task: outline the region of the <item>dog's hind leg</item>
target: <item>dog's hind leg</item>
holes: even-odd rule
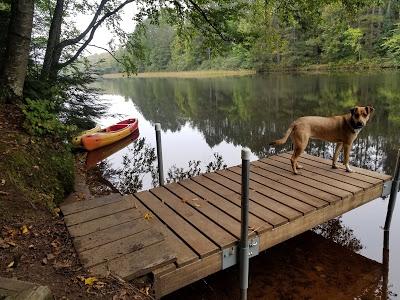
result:
[[[344,162],[346,169],[347,172],[352,172],[352,168],[351,170],[349,163],[350,157],[350,153],[352,146],[351,144],[345,144],[343,145],[344,149]]]
[[[336,146],[332,161],[332,168],[336,169],[337,168],[336,163],[338,159],[340,152],[341,151],[343,147],[343,143],[337,143]]]
[[[298,135],[292,137],[294,148],[291,160],[292,167],[294,174],[299,174],[299,173],[296,168],[302,168],[301,166],[299,167],[299,165],[297,161],[299,157],[304,151],[308,143],[308,137],[303,135],[304,136],[298,136]]]

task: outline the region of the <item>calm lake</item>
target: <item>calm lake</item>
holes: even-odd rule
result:
[[[154,123],[161,122],[165,176],[170,178],[189,173],[195,174],[201,169],[203,173],[210,162],[217,164],[222,160],[228,167],[240,163],[240,149],[247,146],[252,152],[252,160],[290,149],[290,142],[282,147],[272,148],[267,145],[270,141],[281,137],[293,119],[306,115],[319,115],[326,116],[346,113],[355,104],[373,105],[376,109],[373,118],[354,143],[351,155],[352,164],[392,175],[395,163],[397,150],[400,146],[400,72],[366,73],[356,74],[335,74],[295,75],[279,74],[238,77],[189,79],[155,78],[126,78],[97,81],[96,86],[104,91],[101,100],[110,104],[109,116],[99,121],[100,125],[107,126],[128,116],[138,117],[140,135],[138,140],[130,144],[126,143],[92,159],[91,165],[95,165],[98,160],[110,154],[99,166],[105,177],[124,192],[151,188],[154,181],[154,154],[155,140]],[[377,199],[342,216],[336,224],[339,228],[339,235],[325,234],[344,246],[350,241],[355,246],[352,250],[363,256],[382,263],[383,229],[388,199]],[[398,201],[393,217],[390,240],[388,297],[397,299],[400,292],[400,202]],[[230,297],[226,290],[231,288],[232,282],[214,276],[170,296],[171,299],[184,299],[195,293],[194,299],[220,299]],[[267,299],[268,282],[264,281],[266,272],[254,271],[250,286],[254,285],[258,291],[252,298]],[[333,155],[333,147],[330,143],[312,142],[307,149],[308,153],[329,158]],[[375,279],[376,284],[363,287],[352,298],[365,299],[365,292],[379,294],[385,284],[382,275]],[[327,284],[338,291],[343,288],[340,284],[328,280],[331,274],[324,274]],[[288,290],[280,299],[297,299]],[[313,298],[326,299],[327,295],[314,293]],[[345,254],[337,252],[337,256]]]

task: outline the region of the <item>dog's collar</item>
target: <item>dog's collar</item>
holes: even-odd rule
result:
[[[354,133],[358,133],[362,130],[364,126],[360,126],[355,123],[353,119],[354,118],[350,118],[350,120],[349,125],[353,132]]]

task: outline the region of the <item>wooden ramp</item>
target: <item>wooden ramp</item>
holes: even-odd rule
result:
[[[162,296],[193,282],[232,265],[236,263],[236,247],[240,238],[241,194],[241,166],[236,166],[221,171],[205,174],[175,183],[127,196],[113,195],[86,201],[74,202],[61,207],[70,233],[74,240],[74,244],[84,266],[95,274],[105,275],[112,272],[128,280],[150,272],[154,274],[156,296]],[[305,154],[299,159],[304,168],[301,175],[292,175],[289,158],[290,154],[286,153],[251,162],[250,183],[249,231],[252,247],[250,251],[253,257],[264,250],[381,196],[391,178],[390,176],[354,167],[354,173],[346,173],[343,166],[338,169],[331,169],[331,161]]]

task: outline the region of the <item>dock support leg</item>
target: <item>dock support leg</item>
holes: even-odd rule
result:
[[[158,166],[159,182],[160,186],[163,186],[164,184],[164,180],[163,161],[162,153],[161,134],[161,126],[160,122],[155,124],[156,138],[157,152]]]
[[[383,273],[382,288],[382,292],[381,299],[389,299],[388,294],[389,264],[389,231],[384,231],[383,253],[382,262]]]
[[[400,150],[399,148],[397,155],[397,159],[392,183],[390,196],[388,206],[387,214],[385,222],[384,231],[389,231],[390,230],[391,222],[397,196],[399,190],[400,180]]]
[[[240,259],[239,261],[240,265],[240,300],[247,300],[248,279],[249,271],[249,255],[248,232],[248,222],[249,200],[249,180],[250,158],[250,149],[244,148],[241,153],[242,163],[242,189],[241,212],[241,229],[240,252],[239,251]]]

